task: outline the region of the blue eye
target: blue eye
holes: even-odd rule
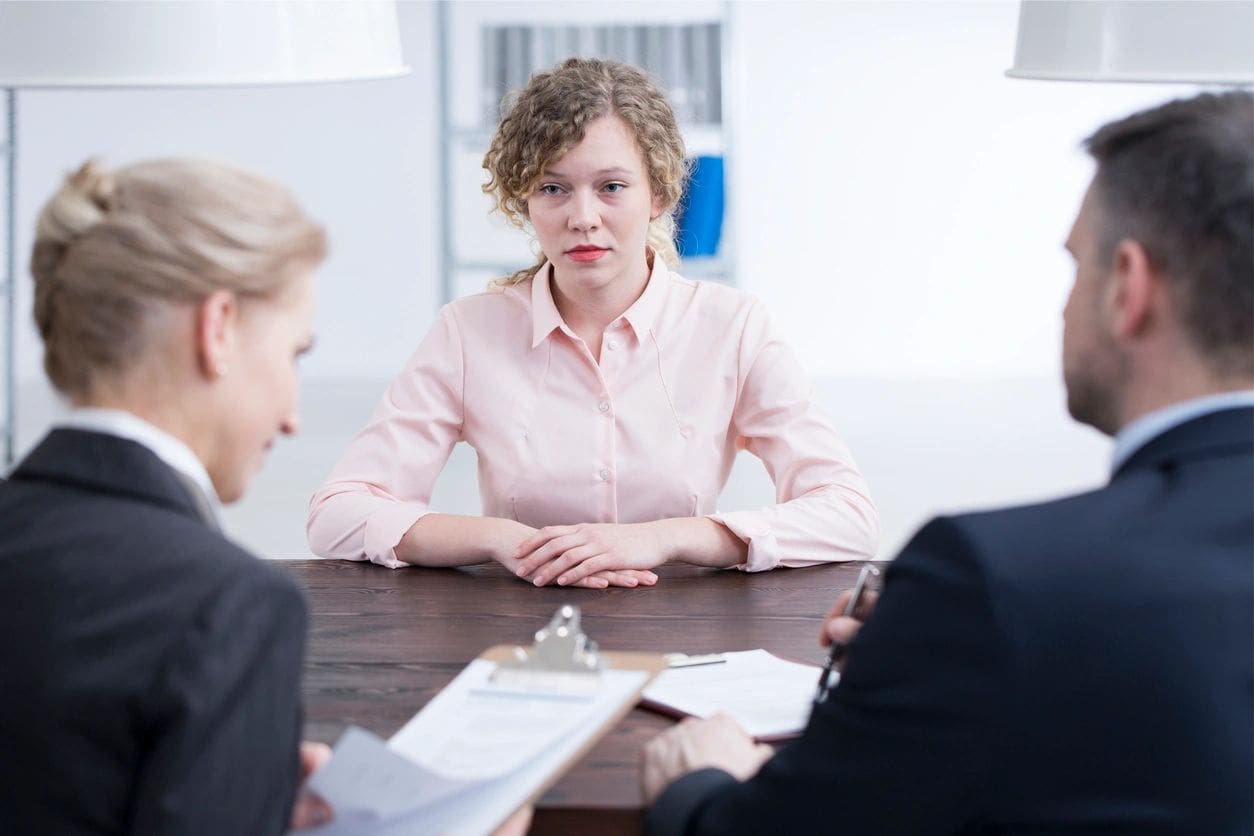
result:
[[[616,182],[607,184],[603,188],[610,193],[618,193],[626,188],[626,184]]]
[[[543,184],[537,191],[541,194],[551,196],[557,195],[561,193],[561,187],[554,184]]]

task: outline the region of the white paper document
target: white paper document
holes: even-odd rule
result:
[[[337,816],[329,826],[310,832],[321,836],[425,834],[478,834],[490,832],[552,777],[624,706],[630,703],[648,674],[637,670],[603,670],[599,689],[585,694],[498,686],[490,681],[495,663],[477,659],[386,743],[363,729],[349,728],[337,743],[332,760],[312,777],[309,788],[330,802]]]
[[[719,654],[724,660],[719,663],[670,668],[661,672],[643,693],[644,705],[667,712],[699,717],[708,717],[719,712],[729,714],[755,739],[776,739],[799,734],[808,721],[820,671],[818,666],[797,663],[782,659],[762,649]]]

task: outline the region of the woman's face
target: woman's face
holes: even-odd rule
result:
[[[529,216],[542,249],[552,263],[559,287],[567,294],[603,290],[616,283],[643,283],[647,278],[646,241],[650,221],[661,211],[651,192],[647,169],[640,149],[630,128],[617,116],[605,116],[588,124],[583,141],[547,167],[527,202]]]
[[[307,271],[291,279],[277,298],[240,302],[236,335],[220,383],[218,419],[215,429],[216,442],[205,464],[221,501],[229,503],[240,498],[261,466],[277,435],[292,435],[299,430],[297,360],[313,346],[314,282]]]

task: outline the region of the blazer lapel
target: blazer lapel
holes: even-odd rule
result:
[[[10,479],[56,482],[94,491],[131,497],[165,507],[201,521],[214,530],[218,528],[207,500],[196,485],[167,465],[151,451],[139,443],[103,433],[64,428],[51,431],[12,472]]]

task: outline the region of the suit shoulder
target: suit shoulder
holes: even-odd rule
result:
[[[1021,536],[1036,536],[1036,529],[1045,526],[1063,526],[1055,530],[1061,534],[1078,519],[1097,514],[1108,499],[1108,489],[1104,487],[1080,493],[1032,503],[963,513],[943,517],[948,523],[971,537],[980,538],[989,536],[1008,537],[1019,531]]]
[[[920,534],[929,529],[948,532],[949,536],[960,540],[972,551],[988,561],[1017,560],[1028,551],[1050,551],[1075,540],[1094,521],[1102,518],[1109,499],[1105,487],[1081,493],[1039,502],[942,516],[933,520]]]
[[[289,576],[218,532],[206,528],[202,522],[174,509],[119,497],[95,495],[93,499],[72,504],[82,529],[72,538],[75,542],[94,541],[102,551],[114,553],[106,571],[137,586],[157,582],[187,602],[222,594],[227,590],[243,591],[253,589],[282,598],[302,600],[299,589]]]
[[[1144,568],[1180,537],[1181,523],[1178,502],[1165,494],[1150,474],[1144,479],[1124,480],[1092,490],[1047,501],[943,517],[933,522],[951,532],[963,549],[978,566],[983,577],[1003,590],[1018,589],[1029,595],[1049,589],[1061,594],[1079,584],[1130,584],[1147,576]],[[1195,527],[1207,525],[1198,517],[1189,524]]]
[[[308,619],[308,608],[304,593],[290,575],[272,561],[260,558],[214,532],[201,529],[201,535],[186,551],[187,560],[172,566],[156,568],[152,575],[167,577],[176,573],[182,576],[165,582],[173,601],[182,601],[187,608],[185,623],[192,631],[191,635],[227,635],[231,644],[248,643],[261,639],[235,635],[241,623],[249,623],[257,630],[275,630],[274,636],[285,636],[284,641],[303,643]]]
[[[300,601],[303,610],[303,595],[295,581],[272,561],[258,557],[234,542],[214,532],[200,529],[202,540],[198,547],[204,559],[196,561],[197,565],[221,578],[223,582],[251,588],[262,594]]]

